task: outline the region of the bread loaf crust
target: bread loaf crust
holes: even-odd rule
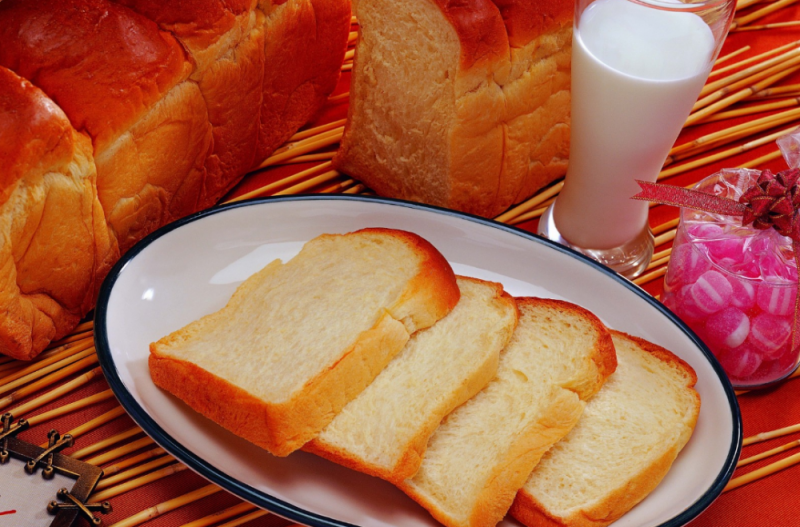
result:
[[[351,234],[377,235],[402,240],[419,258],[417,274],[408,281],[395,303],[381,314],[373,327],[362,332],[349,348],[341,351],[339,358],[319,371],[300,388],[281,400],[272,401],[261,399],[191,362],[169,356],[169,348],[192,336],[198,327],[192,324],[150,345],[149,363],[154,383],[181,399],[194,409],[236,434],[280,456],[286,456],[312,439],[351,400],[367,386],[406,343],[411,332],[431,324],[449,312],[458,301],[459,293],[452,270],[444,258],[426,241],[414,234],[388,229],[364,229]],[[257,273],[264,279],[280,267],[278,261]],[[238,304],[245,293],[240,287],[230,300],[229,307]]]
[[[528,527],[604,527],[614,522],[641,501],[657,487],[669,470],[680,451],[689,439],[696,424],[700,406],[700,397],[693,388],[697,381],[696,372],[684,361],[666,349],[643,339],[619,331],[611,330],[611,334],[629,340],[676,371],[686,382],[686,386],[695,402],[689,414],[689,420],[675,443],[668,448],[656,459],[622,486],[610,492],[600,501],[586,506],[565,517],[560,517],[552,513],[523,487],[518,493],[510,510],[511,515]]]

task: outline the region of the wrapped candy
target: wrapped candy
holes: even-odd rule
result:
[[[712,351],[735,386],[752,388],[771,384],[791,374],[796,367],[800,350],[800,304],[798,300],[798,263],[800,250],[800,133],[782,137],[778,143],[791,169],[778,173],[745,169],[724,170],[701,181],[691,190],[670,186],[640,182],[643,191],[634,198],[681,206],[681,218],[666,275],[662,302],[690,326]]]

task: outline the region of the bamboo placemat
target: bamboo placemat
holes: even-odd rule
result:
[[[136,525],[199,527],[217,525],[282,526],[289,523],[244,502],[202,479],[155,445],[127,416],[115,400],[98,367],[93,341],[93,323],[87,320],[68,337],[52,345],[31,364],[0,357],[0,409],[30,420],[32,427],[20,437],[41,443],[50,427],[74,434],[77,445],[65,453],[103,467],[105,474],[93,497],[93,501],[109,499],[115,510],[104,520],[108,526],[129,527]],[[800,15],[798,0],[740,0],[734,30],[729,36],[717,64],[686,127],[666,162],[660,178],[671,184],[688,186],[723,167],[785,168],[774,143],[775,139],[799,127],[800,117],[800,41],[793,40]],[[354,19],[341,82],[316,121],[293,136],[222,201],[226,202],[261,196],[312,193],[371,194],[370,189],[331,168],[330,161],[342,135],[347,110],[349,79],[357,30]],[[800,463],[800,453],[791,449],[800,446],[800,411],[800,383],[792,380],[774,392],[741,395],[747,434],[749,413],[759,432],[780,428],[778,440],[763,434],[747,438],[744,457],[751,458],[758,451],[763,458],[742,460],[748,467],[738,471],[730,487],[742,485],[739,497],[771,480],[747,486],[751,479]],[[660,206],[651,208],[651,224],[657,240],[656,254],[646,275],[635,281],[656,297],[660,294],[677,222],[677,210]],[[495,219],[535,232],[538,218],[562,188],[558,181]],[[759,408],[774,404],[770,397],[781,391],[792,399],[782,407],[797,411],[771,421],[757,420]],[[713,511],[715,506],[692,525],[744,525],[741,514],[731,518]],[[786,424],[764,428],[766,422]]]

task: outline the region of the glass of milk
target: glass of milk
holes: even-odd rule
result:
[[[569,165],[564,186],[558,198],[540,220],[539,233],[587,255],[628,277],[640,275],[649,264],[653,251],[653,237],[648,225],[648,203],[629,199],[640,190],[635,180],[655,181],[661,168],[704,84],[725,37],[734,12],[735,0],[682,1],[676,0],[576,0],[573,33],[572,69],[571,138]]]

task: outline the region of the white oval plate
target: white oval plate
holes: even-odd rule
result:
[[[391,485],[300,451],[280,459],[222,429],[151,383],[147,365],[149,343],[224,305],[240,282],[274,258],[290,259],[307,241],[323,233],[344,233],[367,227],[387,227],[408,230],[423,236],[442,252],[457,273],[501,282],[511,295],[552,297],[569,300],[593,311],[610,327],[645,338],[674,352],[696,369],[702,405],[695,433],[658,489],[616,523],[614,527],[678,526],[694,518],[717,497],[732,474],[740,450],[741,420],[734,392],[716,361],[696,336],[668,310],[635,285],[583,256],[526,232],[483,219],[421,205],[378,198],[307,196],[258,200],[225,206],[202,212],[162,228],[131,249],[110,273],[100,293],[95,322],[97,348],[106,377],[121,403],[139,425],[162,447],[206,478],[246,500],[295,521],[314,526],[348,525],[409,527],[438,525],[425,511]],[[501,525],[518,525],[510,516]]]

